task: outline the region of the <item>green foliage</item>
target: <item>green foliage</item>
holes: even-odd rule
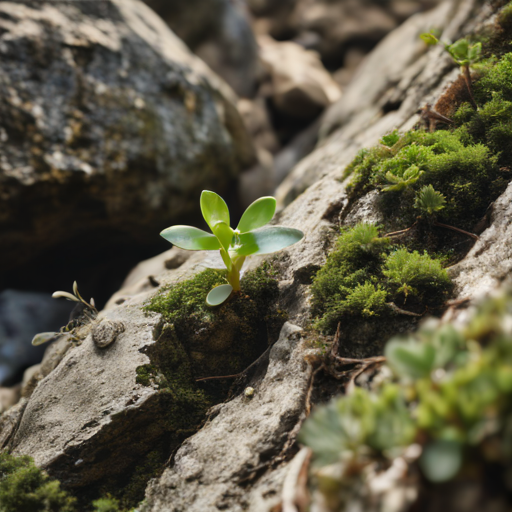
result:
[[[444,208],[446,201],[443,195],[439,192],[435,191],[432,185],[427,185],[420,189],[416,195],[414,206],[423,212],[431,215],[436,212]]]
[[[50,479],[46,473],[35,466],[31,458],[27,456],[15,457],[4,452],[0,454],[0,512],[75,512],[75,499],[62,490],[58,481]]]
[[[393,376],[376,382],[372,390],[358,389],[350,395],[336,399],[327,406],[319,407],[305,423],[300,434],[300,441],[312,448],[317,466],[352,461],[351,468],[360,471],[376,457],[388,456],[392,458],[413,441],[424,446],[419,465],[426,477],[435,482],[450,480],[463,468],[486,461],[496,467],[500,465],[504,470],[512,461],[512,332],[512,292],[485,300],[479,305],[469,324],[463,328],[431,320],[423,325],[417,333],[404,337],[393,338],[384,351]]]
[[[400,137],[398,130],[395,130],[390,133],[382,137],[380,142],[385,146],[391,148],[399,141]]]
[[[471,45],[467,39],[461,39],[450,45],[445,45],[446,49],[456,63],[461,66],[467,66],[476,62],[480,57],[482,46],[480,42]]]
[[[336,330],[337,324],[344,318],[366,318],[380,315],[388,310],[387,301],[392,300],[399,294],[414,294],[426,304],[441,302],[450,287],[450,280],[438,261],[425,254],[421,255],[417,252],[409,252],[404,248],[387,255],[390,249],[389,239],[378,237],[378,228],[370,224],[361,223],[343,232],[337,242],[337,247],[328,257],[326,263],[317,273],[312,286],[312,314],[317,317],[315,327],[323,332],[332,333]]]
[[[419,167],[415,165],[411,165],[406,171],[405,170],[402,177],[394,175],[391,171],[386,172],[385,179],[391,185],[387,185],[382,188],[382,191],[401,191],[415,183],[425,171],[420,171]]]
[[[445,269],[443,269],[439,261],[431,258],[427,253],[420,254],[416,251],[410,252],[402,248],[393,252],[385,259],[383,270],[383,275],[388,279],[390,287],[399,293],[419,295],[424,303],[432,303],[439,302],[441,297],[451,288],[451,282]]]
[[[221,304],[230,296],[232,291],[240,291],[240,273],[246,257],[251,255],[273,253],[300,241],[304,235],[300,230],[278,226],[268,227],[263,227],[271,221],[275,212],[276,200],[271,197],[263,197],[255,201],[247,208],[234,231],[230,226],[230,217],[228,208],[224,200],[214,192],[204,190],[201,195],[200,202],[202,214],[213,234],[208,233],[197,228],[189,226],[173,226],[161,232],[161,236],[176,246],[188,250],[218,250],[227,269],[226,277],[228,284],[222,284],[211,290],[206,297],[207,304],[211,306],[217,306]]]
[[[162,314],[169,323],[174,323],[180,320],[190,318],[191,321],[196,320],[207,320],[213,318],[213,313],[211,309],[206,307],[204,298],[211,289],[225,283],[225,271],[213,269],[207,269],[196,275],[191,279],[178,283],[169,288],[163,288],[161,292],[153,297],[150,303],[145,306],[144,310],[157,312]]]
[[[109,497],[103,498],[93,501],[94,512],[121,512],[119,500]]]

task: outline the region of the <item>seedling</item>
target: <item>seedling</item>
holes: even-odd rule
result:
[[[76,280],[73,285],[73,294],[63,291],[57,291],[52,294],[52,298],[64,298],[77,303],[70,315],[69,321],[67,325],[61,328],[59,332],[47,332],[36,334],[32,341],[32,345],[37,346],[54,340],[63,335],[67,336],[70,341],[79,342],[81,337],[75,335],[75,330],[80,327],[91,323],[96,317],[98,312],[95,306],[94,299],[91,298],[90,304],[79,295]]]
[[[446,228],[466,235],[478,241],[478,236],[456,227],[438,222],[435,216],[436,212],[444,208],[446,201],[444,195],[434,189],[432,185],[426,185],[420,189],[416,197],[414,206],[424,213],[431,219],[433,224],[437,226]]]
[[[230,228],[230,217],[229,210],[225,202],[220,196],[213,192],[205,190],[201,193],[200,204],[202,214],[212,233],[190,226],[176,225],[161,231],[161,236],[177,247],[188,250],[219,250],[222,259],[227,269],[227,283],[213,288],[209,293],[206,299],[207,305],[214,306],[222,304],[232,293],[240,291],[240,273],[246,258],[251,255],[273,253],[300,241],[304,235],[301,230],[279,226],[263,227],[273,219],[276,207],[276,200],[272,197],[262,197],[252,203],[245,211],[236,229]]]
[[[389,184],[383,187],[381,191],[401,191],[414,184],[421,176],[425,172],[420,170],[418,166],[412,164],[403,174],[403,176],[397,176],[390,171],[386,172],[385,178]]]
[[[470,66],[476,62],[480,57],[482,46],[480,42],[471,45],[466,39],[461,39],[452,44],[444,44],[445,49],[450,54],[452,58],[461,68],[461,73],[464,77],[470,98],[471,104],[476,111],[478,109],[473,95],[470,71]],[[420,36],[423,41],[428,45],[436,45],[439,41],[436,36],[431,33],[425,33]]]

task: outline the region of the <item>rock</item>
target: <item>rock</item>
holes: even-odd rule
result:
[[[125,328],[123,323],[114,321],[105,320],[94,326],[92,333],[92,338],[97,347],[104,348],[110,345],[115,342],[117,338],[120,333],[124,332]]]
[[[0,384],[12,381],[17,382],[21,381],[22,372],[26,368],[41,361],[45,348],[44,346],[35,347],[31,345],[32,337],[39,332],[58,331],[60,327],[67,324],[72,307],[69,302],[55,300],[48,294],[37,293],[12,290],[6,290],[0,293]]]
[[[173,401],[171,389],[162,385],[175,375],[189,380],[184,392],[189,404],[196,374],[186,373],[192,366],[207,376],[205,367],[214,356],[226,361],[225,343],[230,342],[228,354],[240,343],[241,336],[233,336],[231,328],[240,322],[237,318],[226,319],[227,333],[221,325],[203,335],[201,351],[189,350],[197,338],[188,343],[177,343],[176,325],[164,323],[158,315],[145,316],[140,309],[157,290],[140,291],[100,314],[98,321],[122,321],[126,329],[108,349],[97,349],[91,336],[69,350],[57,367],[39,383],[29,400],[18,428],[8,418],[0,417],[0,443],[8,443],[14,454],[31,453],[39,464],[76,491],[93,493],[107,478],[125,482],[138,462],[154,449],[167,457],[174,448],[178,448],[161,477],[152,481],[147,490],[146,512],[189,510],[267,511],[280,504],[285,479],[296,470],[296,464],[287,462],[294,452],[283,453],[302,419],[311,370],[303,358],[312,352],[303,342],[299,330],[310,322],[310,285],[315,272],[324,261],[331,241],[339,229],[341,209],[347,204],[346,181],[341,180],[344,166],[361,147],[370,145],[395,125],[404,129],[417,123],[416,106],[435,96],[454,75],[452,64],[444,63],[437,48],[420,58],[402,61],[405,69],[392,68],[392,83],[383,77],[370,89],[383,93],[376,110],[363,98],[360,113],[355,105],[345,106],[349,114],[342,126],[326,131],[324,143],[299,164],[311,181],[286,208],[280,209],[274,222],[305,231],[304,240],[272,258],[279,280],[279,309],[288,312],[288,321],[273,348],[252,359],[256,362],[234,384],[231,400],[211,407],[206,424],[195,433],[199,422],[188,418],[179,426],[188,430],[180,437],[169,426],[183,416],[179,401]],[[453,0],[437,12],[447,22],[446,32],[452,40],[471,30],[480,18],[490,14],[475,0]],[[162,288],[187,278],[216,263],[211,254],[194,253],[177,268],[153,274],[171,255],[163,255],[156,266],[146,267]],[[465,281],[477,289],[487,281],[488,260],[476,248],[455,278],[463,291]],[[510,187],[496,203],[492,224],[496,223],[495,233],[489,230],[489,243],[501,236],[503,244],[509,243]],[[361,199],[343,221],[379,220],[372,206],[376,194]],[[507,256],[492,276],[498,279],[508,271],[508,252],[502,252]],[[342,348],[348,355],[358,355],[364,348],[353,342]],[[382,106],[397,98],[402,101],[397,111],[387,111]],[[265,256],[248,259],[248,270],[258,267]],[[191,316],[185,330],[202,336]],[[410,42],[411,25],[403,27],[404,42]],[[202,405],[192,400],[198,417],[204,418]],[[247,387],[255,389],[251,399],[244,394]],[[480,249],[487,250],[483,231]],[[424,24],[438,18],[423,16]],[[267,342],[271,344],[278,338],[268,335]],[[135,284],[145,279],[140,271]],[[167,353],[167,370],[162,370]],[[414,29],[421,30],[418,18]],[[387,333],[381,332],[382,345]]]
[[[280,502],[278,493],[286,472],[281,470],[271,483],[267,481],[258,482],[256,475],[267,466],[269,461],[281,452],[291,431],[302,414],[309,376],[304,358],[304,347],[300,337],[300,328],[287,322],[283,327],[279,339],[270,351],[268,367],[264,376],[250,383],[255,392],[251,399],[242,394],[227,403],[217,406],[214,416],[200,432],[185,442],[176,453],[173,467],[165,471],[159,481],[154,481],[148,488],[144,510],[166,512],[181,510],[208,512],[218,510],[240,511],[245,510],[257,511],[269,510]],[[246,489],[244,484],[254,479],[256,484]]]
[[[258,40],[261,50],[261,58],[271,78],[271,86],[269,96],[275,108],[281,113],[291,118],[312,120],[327,106],[339,99],[341,93],[339,88],[325,69],[316,53],[305,50],[297,44],[290,42],[277,42],[269,37],[260,36]]]
[[[181,441],[195,431],[204,417],[207,407],[224,398],[226,391],[220,384],[197,384],[195,379],[234,374],[243,370],[264,353],[270,341],[274,341],[284,320],[281,314],[270,309],[278,285],[270,279],[270,286],[262,291],[270,306],[265,306],[257,296],[234,298],[229,307],[223,306],[209,321],[199,318],[165,323],[160,314],[142,311],[155,289],[128,298],[120,305],[102,312],[77,343],[71,343],[62,337],[48,351],[40,367],[28,380],[23,389],[23,395],[29,398],[19,423],[7,421],[1,438],[15,454],[29,453],[37,463],[79,496],[128,485],[129,476],[137,471],[138,466],[153,460],[153,471],[157,471]],[[190,277],[209,264],[203,254],[195,254],[179,267],[158,275],[163,287]],[[145,481],[141,480],[135,498],[141,500]],[[156,462],[151,458],[155,451],[159,454]]]
[[[253,164],[253,150],[235,106],[236,100],[230,88],[185,47],[156,14],[138,0],[109,2],[77,3],[55,6],[53,2],[23,3],[3,3],[0,8],[2,70],[0,116],[0,130],[4,143],[0,152],[0,184],[2,207],[0,214],[2,286],[17,284],[53,290],[67,285],[95,264],[96,289],[118,286],[122,275],[137,261],[164,248],[157,233],[185,216],[197,216],[197,198],[203,188],[213,188],[222,194],[232,185],[240,168]],[[124,261],[110,255],[110,248],[127,255]],[[102,302],[101,292],[93,295]]]
[[[18,385],[13,387],[7,388],[9,387],[0,387],[0,415],[2,414],[13,406],[18,402],[20,398],[21,387],[22,386]]]
[[[492,210],[490,227],[485,230],[466,257],[459,263],[450,268],[450,275],[454,281],[456,287],[458,299],[481,297],[498,287],[503,281],[512,275],[512,225],[510,221],[512,217],[512,182],[506,190],[493,205]]]
[[[237,94],[244,97],[252,97],[256,91],[259,70],[257,56],[257,47],[244,4],[241,0],[179,0],[171,2],[163,0],[145,0],[166,22],[175,33],[201,58],[234,89]]]

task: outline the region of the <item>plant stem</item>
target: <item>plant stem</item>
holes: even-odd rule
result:
[[[473,108],[476,110],[478,109],[476,102],[473,95],[472,86],[471,76],[470,71],[469,64],[467,64],[462,67],[463,74],[464,77],[468,91],[470,99],[470,102]]]
[[[455,231],[466,235],[476,240],[480,239],[479,238],[478,236],[467,231],[448,225],[441,223],[437,221],[434,221],[434,225]]]
[[[383,235],[383,239],[384,238],[392,236],[395,236],[403,234],[407,232],[417,225],[418,221],[415,221],[410,227],[402,230],[389,233]]]

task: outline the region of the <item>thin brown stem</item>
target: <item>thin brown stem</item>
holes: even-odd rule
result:
[[[474,239],[475,240],[479,240],[478,236],[469,232],[456,227],[441,223],[437,221],[434,221],[434,225],[455,231],[468,236]]]
[[[473,93],[471,77],[470,71],[469,64],[462,66],[463,75],[466,83],[466,84],[470,99],[470,102],[473,108],[476,110],[478,109]]]
[[[410,227],[402,230],[389,233],[383,235],[383,238],[400,235],[405,233],[409,231],[417,225],[418,221],[415,221]]]

